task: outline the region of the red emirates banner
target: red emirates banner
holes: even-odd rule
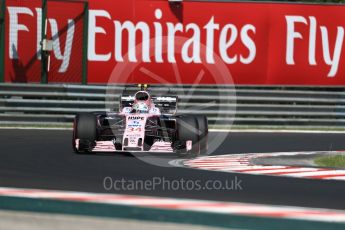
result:
[[[219,84],[296,85],[345,85],[345,64],[344,47],[345,5],[326,5],[255,3],[208,2],[186,1],[179,3],[170,3],[166,0],[129,0],[123,1],[101,0],[89,0],[89,22],[83,20],[84,4],[77,2],[48,1],[47,37],[53,41],[53,49],[50,54],[51,58],[49,82],[67,82],[76,83],[81,82],[82,65],[83,33],[84,24],[88,23],[88,48],[87,53],[88,65],[88,83],[138,83]],[[5,81],[10,82],[40,82],[40,49],[42,13],[40,0],[7,0],[6,12]]]

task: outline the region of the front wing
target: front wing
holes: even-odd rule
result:
[[[96,141],[95,146],[90,149],[89,151],[92,152],[128,152],[116,149],[114,144],[113,141]],[[170,142],[156,141],[151,147],[149,151],[130,151],[133,152],[152,152],[169,153],[173,153],[174,151],[172,147]],[[79,139],[75,139],[76,143],[75,143],[77,150],[79,147]]]

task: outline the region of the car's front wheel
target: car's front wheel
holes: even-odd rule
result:
[[[193,116],[181,116],[176,118],[176,135],[174,145],[174,147],[179,155],[185,157],[195,157],[199,155],[200,154],[199,131],[199,127],[197,119]],[[188,144],[192,144],[189,147]],[[190,149],[187,148],[190,147]]]
[[[199,130],[199,136],[200,150],[200,154],[207,154],[208,146],[208,137],[209,133],[208,126],[208,120],[206,116],[204,115],[196,115],[196,118],[198,122]]]
[[[95,145],[97,138],[97,120],[94,114],[90,113],[85,113],[81,114],[78,114],[75,118],[74,122],[73,137],[73,148],[76,153],[86,153],[90,152]]]

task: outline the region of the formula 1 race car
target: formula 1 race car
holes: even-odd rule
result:
[[[76,116],[74,121],[73,138],[73,148],[76,153],[107,152],[168,152],[175,153],[181,156],[196,156],[207,151],[208,145],[208,121],[206,116],[202,115],[177,115],[178,96],[151,96],[147,89],[147,85],[139,85],[142,89],[133,95],[122,95],[121,99],[119,112],[103,112],[83,113]]]

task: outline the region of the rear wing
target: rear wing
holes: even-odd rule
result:
[[[151,97],[154,104],[157,108],[159,108],[162,114],[176,114],[177,110],[178,97],[176,96],[155,96]],[[120,113],[124,107],[132,107],[133,104],[135,99],[134,96],[128,95],[123,95],[121,96],[120,107]]]

